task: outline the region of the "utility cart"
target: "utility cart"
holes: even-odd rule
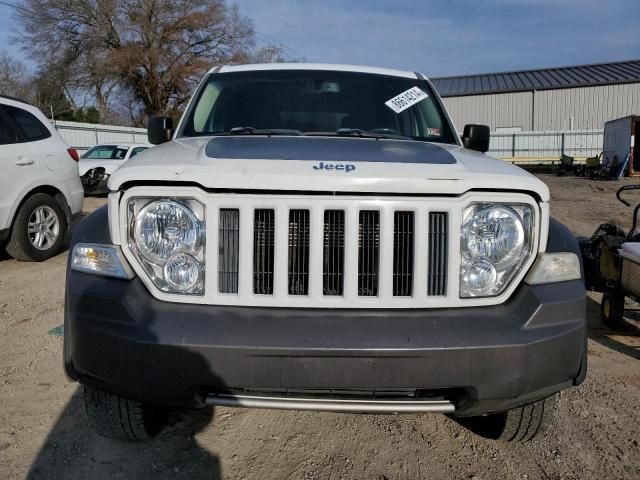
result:
[[[635,207],[633,213],[633,222],[631,230],[627,233],[617,225],[609,223],[600,225],[591,238],[581,242],[581,248],[587,289],[603,292],[603,298],[601,304],[601,317],[604,323],[613,328],[618,328],[624,325],[623,317],[625,301],[627,297],[640,303],[640,232],[638,226],[638,214],[640,210],[640,202]],[[630,203],[622,197],[623,192],[634,190],[640,190],[640,184],[622,186],[616,194],[619,201],[630,207]]]

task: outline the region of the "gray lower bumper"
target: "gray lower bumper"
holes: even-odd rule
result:
[[[71,271],[68,278],[65,317],[65,366],[70,377],[128,397],[171,406],[202,406],[213,401],[241,404],[251,395],[251,406],[285,406],[308,408],[321,406],[310,392],[322,391],[322,398],[345,398],[336,392],[371,392],[370,398],[358,397],[360,411],[380,407],[369,400],[404,401],[407,411],[417,411],[418,401],[446,400],[455,406],[455,415],[471,415],[499,411],[528,403],[580,382],[586,373],[585,289],[580,281],[520,288],[509,302],[494,307],[426,310],[339,310],[224,307],[168,303],[153,299],[139,279],[124,281]],[[379,391],[410,391],[404,398],[376,398]],[[292,396],[290,392],[301,392],[307,402],[281,400]]]

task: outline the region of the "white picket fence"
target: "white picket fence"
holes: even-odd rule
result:
[[[603,141],[603,130],[581,130],[579,131],[558,131],[503,133],[492,132],[489,152],[492,156],[517,163],[528,163],[557,162],[563,153],[575,157],[579,160],[598,155],[602,149]],[[82,153],[96,144],[116,144],[147,143],[147,129],[122,126],[102,125],[62,121],[56,121],[55,126],[67,143]]]

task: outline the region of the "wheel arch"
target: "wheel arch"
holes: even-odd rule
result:
[[[568,227],[567,227],[555,218],[551,217],[549,220],[549,228],[547,246],[546,251],[551,253],[566,252],[576,253],[581,260],[581,254],[579,244],[577,239]]]
[[[67,199],[63,192],[52,185],[44,184],[33,187],[22,194],[19,202],[17,202],[12,210],[10,218],[9,231],[13,228],[16,216],[17,213],[24,203],[32,196],[39,193],[43,193],[53,197],[64,211],[67,223],[69,226],[71,219],[71,209]]]
[[[549,229],[547,246],[546,251],[550,253],[571,252],[577,255],[580,263],[581,275],[581,279],[584,284],[585,280],[585,270],[581,251],[579,241],[569,228],[555,218],[551,217],[549,224]],[[588,366],[588,359],[587,354],[588,348],[587,341],[587,337],[585,334],[584,342],[584,346],[580,368],[578,375],[573,380],[574,385],[580,385],[586,377]]]

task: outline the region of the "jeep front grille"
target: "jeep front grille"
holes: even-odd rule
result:
[[[307,295],[308,291],[309,261],[309,210],[289,210],[289,217],[288,265],[288,291],[290,295]]]
[[[446,295],[447,273],[448,249],[447,225],[448,221],[448,215],[444,212],[431,212],[429,215],[429,245],[428,250],[429,254],[428,271],[428,295],[432,296],[441,295]]]
[[[369,210],[359,212],[358,264],[358,296],[378,296],[378,291],[379,256],[380,254],[380,219],[379,211]]]
[[[533,254],[506,294],[495,298],[461,299],[459,295],[460,277],[460,230],[465,209],[471,202],[501,202],[507,194],[509,202],[529,203],[536,213],[535,244],[539,246],[540,222],[548,217],[528,195],[516,193],[474,192],[460,196],[428,195],[416,197],[335,194],[278,194],[212,193],[193,187],[183,187],[176,195],[195,198],[205,206],[206,236],[207,248],[204,253],[205,290],[202,296],[179,298],[156,291],[128,249],[126,224],[118,224],[116,232],[125,254],[154,296],[176,302],[249,307],[387,309],[401,308],[412,309],[445,308],[501,304],[513,292],[535,260]],[[161,187],[135,187],[124,196],[168,196]],[[117,219],[126,218],[125,204],[121,201]]]
[[[254,239],[253,248],[253,290],[255,294],[265,295],[269,295],[273,294],[274,279],[274,239],[275,231],[274,210],[270,209],[256,209],[254,212],[254,228],[253,235]]]
[[[394,221],[393,276],[393,296],[411,296],[413,284],[414,250],[414,213],[410,211],[396,211],[394,214]]]
[[[306,296],[310,293],[313,261],[312,246],[317,239],[321,248],[321,278],[317,284],[323,297],[345,297],[345,281],[348,262],[345,258],[346,252],[351,251],[356,257],[357,289],[353,293],[358,297],[379,297],[381,281],[381,256],[383,239],[381,211],[370,209],[357,210],[357,245],[347,245],[346,211],[338,209],[322,209],[320,222],[314,229],[310,209],[283,209],[287,216],[286,231],[286,274],[286,294],[290,296]],[[392,297],[411,297],[415,295],[415,271],[421,258],[425,268],[417,268],[425,273],[424,290],[416,294],[428,296],[446,296],[448,261],[448,214],[444,212],[430,212],[424,216],[425,224],[420,237],[416,236],[416,211],[392,210],[391,217],[390,255],[389,284]],[[254,209],[252,230],[253,246],[253,293],[257,295],[274,295],[277,257],[282,236],[277,236],[278,222],[275,216],[283,214],[281,210],[267,209]],[[238,266],[242,255],[237,242],[241,236],[238,226],[242,224],[238,209],[220,209],[219,240],[219,292],[224,293],[238,293]],[[423,257],[416,257],[416,246],[424,245]]]
[[[219,249],[218,262],[219,282],[218,284],[220,293],[238,293],[239,242],[239,209],[220,209],[219,222]]]
[[[323,295],[328,296],[342,296],[344,291],[344,278],[345,226],[345,214],[344,210],[324,210],[323,238]]]

